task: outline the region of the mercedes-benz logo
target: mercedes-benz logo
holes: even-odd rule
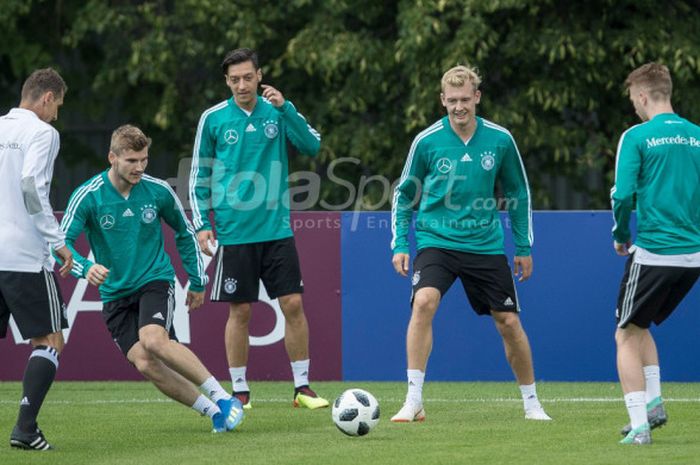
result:
[[[437,162],[437,168],[439,172],[444,174],[448,172],[452,169],[452,161],[447,158],[440,158]]]
[[[239,138],[237,131],[233,129],[228,129],[224,134],[224,140],[225,140],[227,144],[232,145],[237,143]]]
[[[103,215],[100,219],[100,224],[101,228],[106,230],[110,229],[114,226],[115,222],[115,221],[114,217],[108,214],[107,215]]]

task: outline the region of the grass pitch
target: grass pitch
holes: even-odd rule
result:
[[[146,382],[57,382],[50,392],[39,419],[41,427],[56,450],[46,453],[20,451],[9,448],[9,434],[14,423],[21,390],[20,382],[0,382],[0,464],[100,465],[251,464],[549,464],[700,464],[700,384],[664,383],[663,390],[670,422],[653,433],[653,445],[646,447],[620,446],[619,429],[628,421],[619,386],[612,383],[538,383],[538,393],[547,412],[555,419],[551,422],[524,421],[519,391],[514,383],[427,383],[424,391],[427,420],[422,424],[392,424],[388,419],[401,407],[406,383],[338,382],[312,383],[315,390],[331,400],[344,390],[353,387],[366,389],[378,398],[382,412],[380,424],[368,436],[353,438],[341,434],[331,421],[329,409],[311,411],[291,408],[292,386],[287,382],[251,382],[253,408],[236,431],[218,435],[210,434],[210,420],[166,398]]]

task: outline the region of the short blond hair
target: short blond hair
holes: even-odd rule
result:
[[[662,100],[670,100],[673,86],[669,69],[664,65],[652,62],[642,65],[631,72],[626,79],[624,84],[627,91],[633,86],[639,86],[643,88],[648,92],[651,99],[655,101]]]
[[[463,87],[468,81],[472,84],[474,91],[478,90],[481,80],[481,79],[476,68],[462,65],[458,65],[445,72],[441,80],[441,89],[444,90],[448,85],[452,87]]]
[[[138,127],[127,124],[119,127],[113,131],[110,144],[110,151],[119,156],[123,151],[130,150],[137,152],[139,152],[144,149],[150,147],[152,141]]]

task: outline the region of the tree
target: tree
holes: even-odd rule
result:
[[[323,135],[322,152],[316,161],[295,156],[291,168],[316,171],[323,178],[319,208],[348,204],[348,185],[328,177],[328,171],[355,186],[371,180],[359,202],[353,202],[345,208],[389,208],[388,186],[377,181],[378,174],[392,181],[400,175],[411,140],[418,131],[444,114],[439,101],[439,80],[445,69],[462,62],[478,66],[484,76],[479,114],[510,129],[526,161],[536,208],[572,208],[569,198],[558,198],[552,180],[564,179],[569,188],[586,195],[588,208],[607,208],[617,139],[637,119],[620,85],[631,69],[647,61],[660,61],[670,66],[676,89],[675,110],[693,120],[700,121],[700,110],[694,104],[699,94],[700,46],[693,38],[700,25],[697,2],[671,0],[662,6],[652,0],[594,0],[587,2],[507,0],[393,0],[382,2],[363,0],[293,0],[286,2],[191,0],[105,1],[6,0],[0,14],[0,25],[7,33],[0,52],[0,104],[15,96],[22,79],[34,67],[55,63],[65,74],[74,99],[67,99],[64,111],[66,126],[95,121],[102,131],[127,121],[141,125],[154,139],[153,157],[168,157],[174,174],[177,159],[190,156],[197,120],[204,109],[230,96],[218,64],[227,50],[240,46],[254,47],[260,53],[265,81],[281,89]],[[68,142],[80,147],[79,133],[68,131]],[[72,162],[86,157],[84,145]]]

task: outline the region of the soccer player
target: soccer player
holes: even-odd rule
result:
[[[480,100],[480,77],[474,68],[458,65],[443,74],[441,100],[448,114],[420,133],[412,143],[403,172],[395,190],[392,211],[392,263],[397,273],[407,277],[409,262],[409,246],[407,236],[414,206],[418,204],[415,229],[418,253],[413,263],[412,288],[412,313],[407,332],[408,388],[405,404],[391,420],[395,422],[424,421],[422,390],[427,364],[433,341],[432,322],[441,299],[457,278],[461,281],[473,310],[479,315],[491,315],[504,343],[506,356],[519,384],[525,408],[525,418],[533,420],[550,420],[537,398],[531,352],[528,339],[519,319],[519,306],[510,267],[504,254],[503,233],[494,192],[497,180],[502,185],[513,231],[516,248],[514,267],[520,281],[528,280],[532,272],[531,248],[533,240],[530,195],[525,169],[514,139],[508,130],[476,115],[476,106]]]
[[[175,273],[164,247],[161,218],[174,230],[177,247],[190,280],[186,300],[189,310],[193,311],[201,305],[207,280],[194,231],[175,193],[166,182],[145,174],[151,141],[138,127],[123,125],[112,133],[109,155],[110,168],[88,180],[72,194],[61,227],[66,233],[66,241],[75,258],[72,273],[98,287],[103,304],[103,318],[114,340],[128,360],[165,395],[211,418],[215,433],[233,430],[243,418],[242,406],[238,400],[230,396],[190,350],[177,341],[172,323],[175,306],[174,284]],[[94,263],[74,250],[74,243],[84,230],[95,258]],[[206,395],[200,394],[197,385]]]
[[[285,318],[285,345],[291,364],[295,387],[293,405],[312,409],[329,406],[327,400],[320,397],[309,387],[309,331],[302,304],[303,284],[297,252],[290,222],[288,186],[288,142],[305,155],[316,156],[320,147],[320,136],[280,91],[269,85],[261,84],[262,74],[255,51],[243,48],[228,52],[221,65],[225,81],[234,96],[204,111],[200,119],[194,145],[190,184],[190,194],[194,224],[202,251],[211,256],[210,246],[218,239],[217,263],[211,296],[212,301],[230,303],[228,319],[225,330],[225,344],[234,393],[247,408],[251,408],[249,387],[246,377],[249,348],[249,321],[251,317],[251,303],[258,301],[260,279],[271,298],[277,298]],[[214,212],[214,225],[210,222],[209,213]],[[258,86],[262,86],[262,97],[257,94]]]
[[[0,213],[0,240],[6,246],[0,257],[0,337],[5,337],[11,314],[23,338],[29,339],[33,348],[28,360],[23,378],[23,389],[17,421],[10,436],[10,443],[13,447],[32,450],[48,450],[52,448],[37,425],[37,417],[46,395],[54,380],[64,342],[61,330],[68,327],[65,315],[65,306],[53,271],[54,261],[50,254],[52,249],[62,260],[61,275],[67,275],[73,263],[72,254],[65,244],[65,235],[60,229],[49,201],[49,194],[54,165],[59,149],[59,133],[49,124],[56,119],[68,88],[61,76],[51,68],[35,70],[23,84],[19,106],[0,118],[0,174],[3,180],[0,184],[0,198],[4,199]]]
[[[621,444],[651,444],[650,430],[666,423],[667,419],[661,395],[659,360],[655,343],[649,329],[652,322],[659,326],[670,315],[694,285],[700,274],[700,192],[698,185],[700,174],[700,127],[675,114],[671,104],[672,80],[667,66],[649,62],[631,72],[624,83],[633,106],[642,123],[634,126],[623,133],[618,144],[614,186],[611,192],[614,221],[613,234],[615,251],[619,255],[628,257],[617,300],[616,319],[617,367],[631,423],[621,430],[625,436]],[[633,246],[630,228],[630,217],[635,198],[637,211],[636,239]]]

